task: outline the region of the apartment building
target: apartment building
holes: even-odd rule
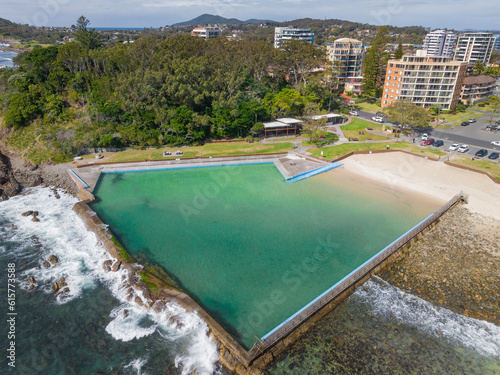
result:
[[[496,86],[496,78],[480,75],[482,76],[469,76],[464,79],[461,91],[461,96],[460,98],[464,104],[474,104],[484,100],[494,95],[494,93]]]
[[[436,30],[427,34],[424,39],[423,48],[426,52],[428,56],[441,56],[452,57],[457,39],[457,35],[451,31],[443,30]]]
[[[214,38],[219,37],[222,35],[222,31],[219,27],[215,26],[211,27],[197,27],[192,30],[191,33],[192,36],[196,36],[208,39],[209,38]]]
[[[495,40],[493,49],[497,51],[500,51],[500,34],[494,34]]]
[[[466,72],[467,63],[463,62],[455,61],[448,57],[443,57],[427,56],[425,51],[418,51],[417,56],[404,56],[399,60],[389,60],[387,66],[387,71],[384,84],[381,106],[386,107],[398,100],[406,99],[425,108],[430,108],[438,105],[444,110],[450,110],[455,108],[460,98],[460,92]]]
[[[338,63],[341,70],[339,78],[343,79],[349,77],[358,77],[362,75],[364,57],[366,47],[364,43],[355,39],[346,38],[336,39],[333,43],[327,43],[327,58],[334,63]]]
[[[304,40],[314,45],[314,34],[310,28],[283,27],[275,27],[274,48],[280,48],[283,42],[287,40]]]
[[[473,33],[468,33],[460,34],[455,52],[455,60],[465,62],[472,63],[480,62],[486,65],[489,61],[495,44],[495,38],[492,33],[475,32]]]

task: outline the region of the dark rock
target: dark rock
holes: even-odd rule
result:
[[[143,305],[144,307],[144,304],[141,298],[137,296],[134,301],[135,301],[136,304],[142,307]]]
[[[119,270],[122,263],[121,261],[117,261],[119,262],[115,262],[113,265],[112,270],[113,272],[117,272]]]
[[[44,267],[49,268],[51,267],[51,263],[46,260],[43,262]]]
[[[60,287],[57,282],[55,282],[52,284],[52,288],[54,292],[55,292],[59,291]]]
[[[57,266],[58,264],[58,258],[54,255],[50,255],[48,259],[49,262],[53,264],[51,265]]]
[[[30,276],[29,279],[30,283],[35,284],[37,283],[35,278],[34,276]]]
[[[111,270],[112,260],[107,260],[103,262],[102,267],[105,271],[109,271]]]
[[[61,276],[61,277],[58,282],[57,282],[60,288],[62,288],[66,286],[67,286],[67,284],[65,280],[64,276]]]
[[[17,230],[18,228],[16,225],[12,224],[11,224],[10,228],[13,230]]]
[[[38,216],[39,214],[39,212],[37,211],[33,211],[32,214],[32,216]]]
[[[124,309],[122,313],[124,318],[128,317],[129,313],[127,309]]]
[[[39,217],[33,216],[32,219],[33,222],[40,222],[40,219],[37,218]]]
[[[22,216],[31,216],[33,213],[33,211],[27,211],[23,213],[22,212]]]

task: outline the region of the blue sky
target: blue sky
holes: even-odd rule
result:
[[[500,7],[497,0],[477,0],[473,2],[461,0],[329,0],[199,0],[21,0],[0,0],[0,17],[19,23],[27,23],[39,26],[71,26],[79,16],[83,15],[90,19],[92,27],[158,27],[188,20],[204,13],[216,14],[229,18],[233,17],[244,20],[249,18],[268,19],[283,21],[307,17],[319,19],[326,18],[334,18],[378,25],[389,24],[397,26],[414,25],[437,28],[500,30]]]

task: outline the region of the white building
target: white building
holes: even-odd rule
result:
[[[312,44],[314,43],[314,34],[310,28],[283,27],[275,27],[274,48],[280,48],[283,41],[290,40],[304,40]]]
[[[470,63],[480,62],[486,65],[490,60],[495,42],[495,38],[492,33],[475,32],[473,33],[464,33],[459,36],[455,54],[455,60]]]
[[[219,27],[215,26],[213,27],[198,27],[194,28],[191,32],[191,35],[206,38],[213,38],[218,37],[222,35],[222,31]]]
[[[426,52],[428,56],[441,56],[452,57],[457,39],[457,35],[450,31],[444,30],[436,30],[427,34],[424,40],[423,48]]]

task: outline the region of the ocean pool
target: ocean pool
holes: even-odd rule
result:
[[[440,205],[436,202],[416,200],[415,196],[357,179],[344,170],[333,170],[293,184],[286,183],[274,164],[256,164],[124,173],[103,173],[94,192],[98,200],[91,205],[133,257],[159,265],[178,281],[182,288],[202,306],[248,350],[252,347],[256,339],[262,337],[422,220]]]

